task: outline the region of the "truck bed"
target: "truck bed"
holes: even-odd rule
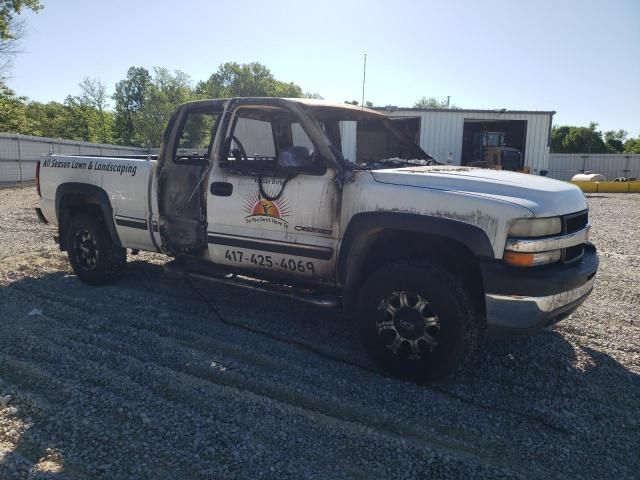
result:
[[[117,231],[123,246],[131,248],[150,249],[155,250],[149,234],[149,228],[152,223],[149,198],[154,198],[151,192],[157,156],[136,155],[115,157],[111,156],[84,155],[80,156],[56,155],[46,155],[40,161],[39,181],[42,198],[41,203],[42,213],[48,222],[57,225],[61,198],[66,192],[77,188],[78,184],[101,190],[109,201]]]

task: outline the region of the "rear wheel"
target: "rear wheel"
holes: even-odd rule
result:
[[[76,275],[84,282],[91,285],[103,285],[113,283],[121,277],[126,265],[126,249],[120,247],[114,243],[105,226],[102,217],[97,214],[92,215],[86,212],[73,216],[66,230],[66,247],[70,263]]]
[[[396,375],[416,380],[433,381],[443,378],[451,373],[472,354],[480,336],[480,322],[473,308],[471,299],[460,281],[442,267],[425,262],[404,260],[385,265],[373,273],[365,282],[360,291],[357,316],[358,327],[365,347],[381,366]]]

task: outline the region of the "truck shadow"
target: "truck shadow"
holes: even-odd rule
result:
[[[608,439],[610,451],[601,464],[603,475],[613,463],[633,463],[625,455],[623,433],[640,443],[640,428],[635,416],[640,396],[640,376],[593,346],[569,342],[561,333],[549,330],[526,340],[489,343],[465,369],[437,385],[419,385],[379,376],[357,340],[357,335],[336,309],[326,310],[267,295],[198,282],[196,293],[186,282],[164,275],[161,265],[136,261],[129,263],[127,276],[116,286],[97,288],[81,284],[77,278],[59,271],[36,278],[23,278],[0,288],[2,329],[0,340],[0,396],[10,393],[17,411],[10,415],[16,440],[0,458],[0,478],[110,478],[129,475],[151,479],[155,473],[121,470],[121,465],[133,465],[146,454],[140,442],[155,435],[154,422],[173,424],[184,418],[207,418],[198,399],[185,400],[187,390],[181,390],[184,376],[207,383],[203,403],[223,385],[344,420],[376,424],[374,416],[367,413],[379,408],[389,413],[384,428],[396,428],[396,435],[409,423],[421,430],[455,430],[455,420],[433,423],[421,414],[407,420],[399,402],[424,405],[425,412],[465,411],[471,416],[497,418],[494,448],[517,443],[516,426],[525,422],[527,435],[543,442],[551,434],[578,459],[602,455],[601,444],[575,441],[601,435]],[[192,432],[178,431],[163,439],[164,467],[187,478],[200,478],[195,467],[214,459],[187,456],[181,445],[189,444]],[[180,398],[180,413],[169,408],[174,389]],[[286,442],[274,438],[272,448],[287,448]],[[309,397],[294,392],[293,384],[309,392]],[[127,402],[135,403],[135,413],[127,414]],[[156,388],[157,377],[166,377],[165,385]],[[226,457],[217,451],[217,462],[223,464]],[[122,400],[125,413],[113,407]],[[207,367],[197,366],[200,359],[206,360]],[[539,456],[554,454],[552,447]],[[384,384],[385,396],[376,394]],[[86,466],[87,458],[98,464]],[[224,438],[229,432],[215,432]],[[140,398],[128,397],[139,391]]]

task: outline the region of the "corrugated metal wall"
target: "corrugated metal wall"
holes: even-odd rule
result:
[[[549,177],[561,180],[569,180],[576,174],[588,171],[604,175],[607,180],[612,180],[619,177],[636,178],[640,178],[640,154],[558,154],[554,153],[549,155]]]
[[[341,139],[343,157],[348,160],[355,161],[356,155],[357,126],[357,121],[341,121],[339,124]]]
[[[270,123],[263,121],[246,118],[238,118],[233,135],[237,137],[242,144],[245,151],[248,156],[252,156],[257,154],[267,156],[275,156],[274,138]]]
[[[393,117],[417,117],[421,118],[420,147],[440,161],[446,162],[450,153],[453,157],[453,165],[460,165],[462,153],[463,133],[465,119],[494,121],[515,120],[526,120],[526,139],[524,163],[531,168],[532,173],[538,174],[541,170],[548,170],[549,154],[549,134],[552,115],[546,112],[509,112],[450,110],[423,110],[399,109],[394,111],[382,111],[387,115]]]
[[[0,182],[13,182],[30,181],[35,178],[35,171],[36,161],[50,152],[66,155],[110,155],[117,156],[122,155],[143,154],[148,153],[146,149],[141,148],[112,145],[87,143],[78,141],[2,133],[0,133]]]
[[[275,157],[275,149],[274,138],[270,123],[268,122],[246,118],[238,118],[233,135],[241,142],[246,154],[250,157],[256,155]],[[303,129],[298,123],[292,124],[292,136],[293,144],[299,146],[305,146],[311,151],[315,150],[313,144]]]

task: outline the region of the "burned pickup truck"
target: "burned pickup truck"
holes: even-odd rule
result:
[[[367,350],[390,372],[415,379],[432,380],[444,377],[467,359],[484,337],[510,337],[530,335],[562,319],[576,309],[591,292],[598,263],[596,250],[588,241],[589,228],[587,202],[579,189],[570,184],[532,175],[439,164],[377,112],[347,105],[302,99],[242,98],[191,102],[179,107],[170,119],[158,157],[122,158],[53,155],[42,158],[37,171],[41,218],[58,226],[58,240],[79,279],[93,285],[113,283],[124,273],[128,249],[161,252],[175,258],[186,274],[275,293],[324,306],[341,306],[344,316],[353,321]],[[362,126],[380,132],[366,145],[348,145],[349,133]]]

